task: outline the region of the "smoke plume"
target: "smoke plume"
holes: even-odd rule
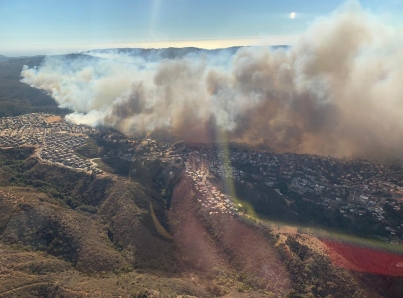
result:
[[[275,150],[345,156],[368,155],[396,155],[403,146],[403,63],[402,36],[376,16],[364,11],[356,1],[350,1],[329,16],[317,20],[300,38],[296,44],[288,48],[247,47],[208,51],[193,49],[137,50],[101,50],[74,55],[47,57],[39,67],[30,69],[26,67],[22,70],[22,81],[34,87],[48,91],[60,106],[70,108],[76,111],[67,117],[73,122],[114,127],[127,135],[167,135],[191,141],[208,141],[221,130],[228,140],[253,144],[263,144]]]

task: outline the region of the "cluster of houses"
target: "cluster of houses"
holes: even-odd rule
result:
[[[75,153],[73,148],[77,148],[86,144],[88,136],[82,135],[73,135],[65,133],[59,132],[58,133],[51,135],[46,136],[45,141],[38,155],[42,160],[57,163],[63,166],[75,169],[80,169],[86,171],[93,171],[96,173],[102,173],[102,170],[95,168],[90,161],[79,157]]]
[[[188,176],[192,179],[196,190],[202,195],[196,197],[200,205],[201,209],[209,214],[229,214],[233,215],[238,212],[238,210],[233,203],[234,199],[230,196],[219,191],[209,182],[207,177],[208,173],[196,169],[198,164],[196,163],[190,158],[189,161],[185,162],[185,171]]]
[[[39,145],[42,141],[44,136],[43,131],[31,131],[27,130],[25,136],[19,135],[5,136],[7,135],[0,135],[0,147],[14,147],[26,145],[31,146]]]
[[[197,196],[201,209],[211,214],[235,214],[243,207],[234,205],[235,200],[230,196],[219,191],[210,183],[209,177],[216,177],[241,183],[253,188],[261,184],[272,187],[282,196],[278,184],[286,184],[289,190],[299,194],[303,200],[318,205],[324,209],[333,210],[352,220],[361,216],[370,216],[381,224],[394,241],[403,242],[403,224],[399,219],[403,206],[403,171],[379,161],[352,158],[338,159],[333,157],[288,153],[281,154],[252,149],[232,148],[222,145],[189,145],[180,142],[173,144],[145,138],[127,137],[118,133],[109,132],[104,134],[104,140],[114,143],[125,144],[124,149],[107,152],[128,161],[139,159],[159,159],[167,161],[185,161],[185,171],[194,183],[195,188],[201,195]],[[91,161],[76,154],[74,150],[86,144],[90,134],[102,134],[97,129],[82,125],[75,125],[58,116],[44,113],[33,113],[12,117],[0,117],[0,148],[9,148],[26,146],[35,147],[37,157],[42,161],[77,170],[93,173],[103,173]],[[285,199],[292,202],[292,198],[284,196]]]
[[[258,184],[263,183],[274,189],[279,182],[286,183],[290,190],[298,193],[305,200],[321,206],[325,209],[337,210],[344,216],[352,219],[356,216],[362,216],[370,214],[383,225],[385,229],[392,237],[397,236],[403,240],[403,222],[398,222],[396,226],[391,226],[389,214],[384,209],[385,204],[389,204],[396,212],[400,212],[403,205],[403,183],[390,167],[380,161],[371,161],[364,159],[339,159],[331,157],[302,154],[286,153],[280,154],[255,150],[237,149],[223,149],[205,146],[192,147],[181,153],[184,160],[191,158],[204,165],[210,173],[222,178],[230,178],[241,183],[245,183],[252,188]],[[280,190],[276,189],[281,196]]]
[[[103,139],[108,142],[115,144],[120,144],[126,147],[124,150],[119,149],[115,152],[111,151],[103,157],[108,157],[108,155],[116,155],[120,158],[127,161],[134,161],[138,159],[152,160],[159,159],[166,161],[172,161],[181,157],[173,148],[172,144],[151,139],[148,138],[128,137],[123,136],[122,134],[115,133],[113,134],[108,134],[103,136]]]
[[[21,128],[30,127],[41,127],[44,125],[46,125],[46,121],[44,117],[51,116],[50,114],[38,113],[30,113],[32,114],[28,114],[12,117],[4,117],[0,118],[0,127],[9,129],[13,130]]]
[[[88,160],[80,157],[75,154],[74,149],[87,144],[88,133],[97,133],[96,129],[85,126],[72,124],[66,121],[62,117],[44,113],[32,113],[13,117],[6,117],[0,118],[0,147],[4,148],[28,146],[37,148],[37,156],[43,161],[83,171],[97,173],[102,173],[102,170],[97,168]]]
[[[6,117],[0,118],[0,147],[13,147],[26,145],[33,146],[39,146],[43,141],[45,130],[46,121],[41,114],[34,114],[30,114],[13,117]]]

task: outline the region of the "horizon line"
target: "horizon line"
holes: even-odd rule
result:
[[[184,48],[191,47],[208,50],[221,49],[233,47],[262,46],[293,45],[300,35],[277,35],[275,36],[262,36],[254,38],[230,39],[210,39],[188,40],[145,41],[131,42],[92,43],[86,44],[68,44],[56,46],[52,45],[37,46],[27,47],[26,45],[15,49],[6,49],[0,50],[0,53],[8,58],[13,58],[39,56],[55,55],[76,53],[104,49],[132,48],[153,49],[176,48]],[[24,47],[23,51],[19,50]]]

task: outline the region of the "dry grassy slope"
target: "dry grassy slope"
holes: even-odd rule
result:
[[[110,297],[118,295],[125,297],[137,297],[142,294],[152,297],[170,297],[182,294],[204,297],[214,296],[243,297],[266,297],[271,294],[298,297],[306,295],[325,295],[335,289],[345,296],[370,297],[368,289],[359,276],[333,266],[322,253],[310,249],[309,240],[290,234],[279,246],[269,230],[260,229],[253,224],[227,216],[207,217],[199,212],[192,181],[184,178],[173,188],[177,176],[181,169],[180,165],[155,163],[139,165],[132,181],[113,175],[105,175],[97,178],[67,169],[41,164],[32,158],[23,150],[0,151],[0,164],[7,169],[4,175],[0,174],[0,253],[0,286],[0,297],[80,297],[91,296]],[[155,223],[155,217],[172,236],[173,242],[160,234]],[[167,212],[166,208],[169,195],[164,197],[162,190],[173,193],[171,210]],[[154,222],[150,214],[150,203],[155,211]],[[339,286],[334,280],[342,281]],[[11,182],[20,186],[10,186]]]
[[[0,151],[0,161],[10,164],[14,183],[33,186],[47,194],[46,198],[33,196],[33,187],[24,194],[19,190],[19,204],[15,203],[15,198],[11,199],[6,196],[1,202],[4,213],[0,221],[0,228],[4,227],[3,239],[10,242],[19,241],[47,251],[55,255],[61,255],[74,265],[79,270],[89,272],[102,271],[129,270],[133,267],[160,269],[167,271],[175,271],[172,242],[161,236],[149,212],[151,204],[161,225],[168,229],[166,217],[166,203],[158,192],[141,184],[113,175],[104,175],[98,178],[84,173],[40,163],[21,150]],[[10,184],[8,176],[3,179],[5,185]],[[78,210],[89,210],[93,215]],[[149,173],[150,179],[154,173]],[[11,219],[9,214],[15,214]]]
[[[68,298],[83,297],[138,297],[145,294],[149,297],[175,297],[179,294],[184,295],[192,295],[204,298],[207,294],[190,279],[150,272],[132,272],[118,275],[109,273],[89,276],[76,271],[69,263],[41,252],[28,251],[17,245],[6,245],[0,242],[0,297],[64,297]]]
[[[3,185],[0,189],[0,246],[16,255],[28,254],[33,259],[31,263],[25,262],[23,258],[14,257],[2,260],[6,264],[0,263],[0,270],[11,268],[5,275],[0,276],[5,286],[0,289],[0,297],[36,297],[40,296],[55,297],[79,297],[90,296],[111,297],[119,293],[126,297],[147,293],[148,297],[173,296],[180,294],[202,297],[207,295],[201,286],[177,274],[167,275],[163,272],[175,271],[172,242],[168,241],[159,235],[148,210],[151,202],[161,222],[166,226],[166,220],[162,216],[165,210],[160,194],[137,183],[118,178],[92,178],[88,175],[38,163],[24,154],[13,160],[21,152],[17,151],[0,152],[0,161],[10,166],[10,175],[5,177]],[[74,209],[65,204],[66,200],[65,195],[80,203],[93,205],[96,211],[92,214]],[[52,270],[36,268],[38,262],[47,268],[49,262],[55,266]],[[14,177],[13,183],[26,186],[10,186],[9,177]],[[145,272],[132,271],[134,267],[142,267]],[[40,187],[32,187],[36,180],[42,183]],[[150,268],[161,269],[162,271],[149,272]]]
[[[105,230],[97,221],[86,215],[52,204],[45,194],[38,194],[34,189],[22,188],[0,188],[0,216],[7,218],[7,222],[3,223],[1,234],[3,242],[9,244],[19,243],[33,248],[43,250],[55,256],[61,257],[73,265],[79,270],[85,272],[111,271],[116,270],[126,265],[124,258],[114,250],[108,238]]]
[[[11,246],[0,243],[0,297],[12,297],[17,296],[19,291],[24,292],[26,297],[29,297],[29,290],[36,286],[54,282],[65,272],[71,268],[70,264],[54,257],[39,252],[26,251],[15,245]]]
[[[166,271],[174,271],[175,267],[172,242],[159,235],[150,215],[149,206],[150,201],[154,206],[158,206],[158,202],[145,192],[142,186],[138,183],[121,180],[117,180],[112,188],[110,193],[100,207],[99,215],[108,219],[109,233],[112,240],[117,246],[121,248],[133,266],[136,267],[159,269]]]
[[[126,263],[124,257],[129,260],[132,255],[134,261],[148,250],[155,254],[164,255],[164,251],[157,251],[151,235],[147,235],[147,228],[141,224],[130,234],[137,238],[147,238],[142,241],[143,248],[135,241],[128,239],[133,246],[129,246],[121,253],[114,250],[106,237],[105,231],[96,221],[91,219],[86,215],[51,204],[52,199],[29,188],[7,187],[0,190],[0,218],[5,218],[5,214],[9,214],[1,234],[0,251],[0,297],[61,297],[91,297],[95,296],[106,297],[114,297],[118,294],[128,297],[136,297],[141,294],[145,294],[149,297],[175,297],[179,294],[203,297],[207,295],[203,288],[190,279],[185,278],[176,274],[172,275],[158,271],[152,272],[148,270],[143,272],[135,271],[116,274],[108,271],[114,268],[122,268]],[[63,249],[58,259],[51,255],[60,253],[51,249],[55,243],[54,248],[62,248],[65,243],[70,248],[77,249],[76,253],[77,263],[74,267],[71,261],[65,261],[61,259],[65,257]],[[46,248],[50,254],[40,251],[35,251],[35,247],[46,244],[47,237],[42,233],[47,226],[58,227],[58,232],[52,231],[53,237],[52,241]],[[133,211],[143,215],[147,213],[132,205],[134,209],[125,209],[129,214]],[[88,270],[96,270],[89,277],[79,272],[88,272]],[[115,206],[119,206],[119,202],[114,203],[110,203]],[[127,230],[131,231],[130,224]],[[122,217],[125,222],[127,217]],[[127,222],[131,220],[129,215]]]
[[[396,291],[390,292],[383,276],[372,276],[370,283],[367,275],[350,271],[343,268],[336,267],[331,261],[326,251],[320,244],[320,240],[312,235],[299,234],[293,229],[282,228],[281,233],[284,239],[274,237],[279,231],[275,226],[259,225],[246,219],[240,218],[236,220],[232,217],[225,215],[208,215],[198,210],[197,193],[194,189],[192,181],[184,176],[175,189],[169,218],[173,228],[173,236],[177,249],[179,264],[182,271],[190,271],[206,280],[210,280],[210,293],[226,293],[226,297],[266,297],[270,295],[292,297],[325,297],[330,294],[334,297],[381,297],[385,296],[396,297]],[[376,280],[382,286],[371,284]],[[394,281],[389,280],[389,285]]]
[[[51,187],[56,191],[55,195],[62,197],[70,197],[78,204],[97,206],[106,198],[108,191],[113,186],[113,180],[107,177],[94,179],[96,178],[83,172],[75,171],[62,167],[39,163],[34,159],[28,159],[21,168],[23,177],[36,185],[43,187]]]
[[[268,239],[254,227],[246,225],[229,215],[223,214],[210,215],[199,211],[197,198],[200,194],[195,190],[191,179],[184,175],[175,189],[172,200],[172,209],[170,213],[170,220],[173,226],[173,236],[177,249],[179,267],[185,272],[195,272],[205,280],[207,287],[213,295],[226,295],[230,297],[267,297],[271,295],[278,296],[285,295],[291,288],[289,276],[278,255]],[[242,293],[247,291],[247,295]]]

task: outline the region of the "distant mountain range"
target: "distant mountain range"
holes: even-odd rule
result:
[[[185,56],[190,53],[196,53],[201,52],[212,53],[225,50],[235,53],[242,46],[232,46],[234,47],[211,49],[207,49],[192,47],[176,48],[172,47],[166,48],[119,48],[99,49],[95,49],[87,51],[79,52],[69,54],[65,54],[62,56],[74,56],[78,54],[100,53],[106,53],[111,51],[115,51],[120,54],[136,54],[142,56],[149,57],[153,55],[160,55],[161,58],[168,58],[166,59],[179,58]],[[42,55],[27,56],[11,57],[0,55],[0,63],[5,62],[11,59],[18,59],[34,57],[42,57]],[[275,45],[268,48],[275,49],[282,48],[287,49],[291,46],[287,45]]]
[[[2,55],[0,55],[0,63],[5,62],[12,59],[20,59],[34,57],[39,57],[37,56],[23,56],[13,57],[9,57]]]
[[[232,46],[234,47],[211,49],[207,49],[192,47],[177,48],[173,47],[165,48],[119,48],[99,49],[95,49],[88,51],[81,52],[81,54],[92,54],[96,53],[98,54],[107,53],[113,51],[119,54],[135,55],[142,56],[146,58],[151,57],[158,55],[160,58],[171,59],[180,58],[192,53],[216,53],[222,51],[227,51],[231,53],[236,53],[236,51],[243,47],[240,46]],[[273,50],[281,48],[287,49],[291,46],[287,45],[278,45],[274,46],[268,47]]]
[[[3,55],[0,55],[0,63],[3,62],[8,61],[10,58]]]

